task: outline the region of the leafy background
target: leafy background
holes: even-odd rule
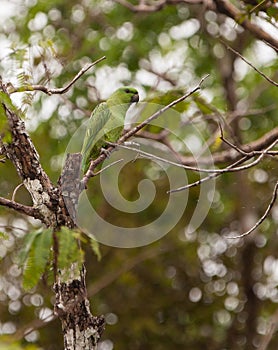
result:
[[[54,182],[58,179],[65,150],[71,137],[99,101],[108,97],[115,88],[127,83],[138,88],[141,100],[166,104],[194,85],[206,74],[210,74],[200,95],[179,106],[181,118],[200,118],[197,127],[208,142],[218,126],[210,117],[214,109],[226,117],[233,109],[243,114],[233,125],[239,138],[245,143],[255,140],[277,126],[277,88],[266,81],[238,57],[234,57],[219,39],[219,35],[266,74],[277,80],[278,61],[275,51],[228,18],[202,6],[183,3],[165,6],[161,10],[150,13],[135,13],[114,1],[32,0],[26,1],[14,0],[11,15],[5,18],[0,29],[0,70],[2,78],[16,86],[39,84],[56,87],[64,86],[85,64],[105,55],[106,59],[86,74],[64,95],[47,96],[41,93],[16,93],[12,98],[26,113],[26,124],[39,154],[43,166]],[[266,158],[264,162],[240,174],[227,174],[218,179],[212,207],[204,223],[192,234],[187,233],[188,218],[195,209],[199,193],[198,188],[190,190],[186,214],[164,238],[146,247],[130,249],[114,248],[100,245],[101,260],[84,244],[88,292],[94,314],[105,314],[107,325],[99,349],[252,349],[260,347],[272,321],[277,323],[278,279],[277,236],[278,208],[276,204],[270,215],[255,233],[243,240],[229,241],[222,236],[228,233],[238,234],[249,228],[263,213],[269,202],[277,173],[275,158]],[[22,268],[18,260],[24,237],[41,226],[36,222],[0,207],[0,228],[3,232],[0,238],[1,273],[0,280],[0,331],[3,341],[10,340],[10,349],[61,349],[63,345],[59,322],[52,316],[53,294],[45,275],[38,286],[27,292],[22,288]],[[95,205],[107,220],[120,223],[123,227],[154,219],[167,202],[167,182],[162,175],[159,181],[156,202],[137,220],[112,210],[102,197],[96,179],[91,182],[89,191],[94,197]],[[127,199],[136,199],[138,181],[147,174],[152,165],[147,163],[127,167],[122,175],[122,191]],[[0,163],[0,195],[10,198],[19,180],[11,164],[8,160],[4,165]],[[274,3],[252,14],[263,26],[277,36],[277,7]],[[17,201],[31,205],[28,193],[21,187],[16,194]],[[236,1],[245,17],[254,5]],[[267,349],[277,349],[278,337],[274,335]],[[190,133],[185,126],[178,131],[181,137],[186,138]],[[231,86],[236,101],[232,107],[229,93]],[[189,182],[198,179],[197,175],[188,173]]]

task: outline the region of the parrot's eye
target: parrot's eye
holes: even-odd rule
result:
[[[126,94],[127,93],[130,93],[130,90],[129,89],[125,89]]]

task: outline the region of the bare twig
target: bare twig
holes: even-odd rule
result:
[[[117,160],[109,164],[98,171],[97,172],[93,172],[93,176],[96,176],[100,174],[104,171],[118,163],[123,161],[123,159],[118,159],[120,160]],[[110,142],[109,144],[111,144]]]
[[[274,188],[271,200],[266,210],[259,220],[258,220],[252,228],[245,232],[241,234],[236,236],[226,237],[228,239],[235,239],[242,238],[248,235],[254,231],[267,217],[273,206],[276,200],[277,196],[278,185],[278,181],[277,181]]]
[[[117,147],[130,150],[133,151],[142,156],[144,156],[149,159],[153,159],[171,165],[188,170],[195,171],[199,173],[201,172],[208,173],[222,173],[222,169],[209,169],[196,167],[190,166],[172,161],[155,155],[151,153],[146,152],[142,150],[125,145],[124,144],[112,143],[109,142],[108,144]]]
[[[132,147],[120,144],[112,144],[115,146],[133,151],[140,155],[144,156],[148,158],[163,162],[171,165],[200,173],[202,172],[206,173],[210,173],[212,174],[195,182],[179,188],[178,189],[170,190],[166,193],[176,192],[184,190],[198,185],[215,177],[227,172],[236,172],[240,171],[245,170],[259,163],[268,150],[263,151],[258,158],[254,161],[246,165],[240,167],[236,166],[244,162],[250,158],[250,154],[246,153],[246,155],[238,161],[223,169],[206,169],[195,167],[189,166],[171,161],[166,159],[144,151],[139,149],[136,149]],[[268,147],[270,148],[273,147],[278,141],[278,140]],[[113,143],[109,143],[110,145]],[[253,153],[252,154],[253,157]]]
[[[263,0],[260,2],[251,9],[248,13],[251,14],[256,11],[260,9],[263,5],[269,1],[270,0]]]
[[[0,205],[13,209],[20,213],[36,218],[41,219],[39,211],[35,208],[18,203],[11,200],[5,199],[7,198],[0,197]]]
[[[210,180],[221,175],[221,173],[214,173],[209,175],[194,182],[182,187],[172,191],[168,191],[167,193],[174,192],[176,192],[198,186],[201,184]],[[228,168],[225,169],[231,169],[244,162],[248,159],[247,155],[246,157],[244,157],[232,164],[226,167]]]
[[[229,166],[223,169],[215,169],[215,171],[212,170],[214,169],[200,169],[200,172],[211,172],[217,174],[221,174],[229,172],[237,172],[241,171],[246,170],[258,164],[271,148],[275,146],[278,141],[278,140],[275,140],[272,144],[265,149],[259,156],[259,157],[252,162],[242,166],[233,167],[235,166]],[[207,178],[201,179],[194,183],[177,188],[178,189],[169,190],[168,193],[177,192],[179,192],[187,189],[203,182],[209,180],[213,177],[215,177],[213,173],[212,175]],[[246,156],[242,159],[246,158],[244,161],[250,158]]]
[[[220,134],[220,139],[230,147],[234,149],[238,152],[244,156],[250,156],[250,152],[247,152],[241,149],[237,146],[232,143],[224,137],[224,134],[223,129],[221,123],[218,123],[221,135]]]
[[[16,226],[11,225],[7,225],[1,224],[0,227],[1,227],[8,230],[19,230],[24,232],[28,232],[28,229],[23,228]]]
[[[207,0],[158,0],[156,1],[152,4],[146,4],[144,0],[139,0],[139,4],[135,5],[126,0],[112,0],[115,2],[129,9],[130,11],[135,12],[148,13],[155,12],[161,10],[167,5],[177,5],[181,3],[184,4],[194,5],[197,4],[202,4],[205,2],[210,2]]]
[[[56,94],[63,94],[67,92],[77,80],[91,68],[95,65],[100,62],[106,58],[105,55],[92,63],[89,64],[82,68],[76,75],[65,87],[59,88],[49,88],[43,85],[29,85],[21,87],[14,87],[8,92],[11,94],[17,92],[37,91],[41,91],[49,95]]]
[[[277,87],[278,87],[278,83],[273,80],[270,78],[257,68],[249,61],[236,50],[234,49],[226,43],[221,39],[219,40],[225,45],[227,49],[231,51],[239,57],[247,64],[258,73],[266,80],[273,85]]]
[[[17,186],[16,187],[13,192],[12,199],[12,201],[15,201],[15,197],[18,190],[22,185],[23,187],[23,183],[21,183]]]
[[[185,169],[200,172],[213,173],[209,176],[201,179],[191,184],[185,186],[183,189],[187,189],[198,185],[226,172],[233,172],[245,170],[259,163],[264,156],[271,155],[277,155],[277,151],[272,151],[271,148],[278,142],[278,127],[266,134],[261,138],[248,144],[241,146],[241,152],[235,153],[233,149],[222,151],[213,155],[213,159],[210,157],[202,157],[198,158],[198,164],[207,164],[207,165],[234,161],[232,164],[223,169],[207,169],[194,166],[190,166],[190,164],[196,164],[196,158],[192,156],[180,156],[181,163],[170,162],[171,164]],[[83,178],[82,182],[85,187],[90,177],[95,176],[93,169],[107,157],[105,154],[101,154],[96,160],[92,161],[89,169]],[[236,166],[243,163],[249,159],[256,156],[260,156],[255,161],[241,167]],[[118,142],[108,148],[108,151],[112,151],[115,147],[120,145],[120,142],[126,134],[118,141]],[[139,151],[144,155],[150,158],[152,155]],[[161,158],[156,160],[171,162],[169,161]],[[136,151],[133,147],[129,149]],[[243,154],[247,154],[246,155],[242,157]],[[264,150],[263,147],[267,147]],[[130,130],[131,132],[134,128]],[[237,146],[233,146],[233,148]]]

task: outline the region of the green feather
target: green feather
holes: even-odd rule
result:
[[[81,152],[82,156],[82,171],[85,172],[89,166],[91,159],[95,159],[99,155],[101,148],[107,146],[106,141],[111,142],[116,142],[121,135],[123,130],[125,117],[128,109],[133,102],[138,102],[139,98],[137,90],[131,87],[126,86],[115,91],[106,102],[100,103],[93,111],[89,120]]]

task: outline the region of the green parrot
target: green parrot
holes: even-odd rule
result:
[[[131,103],[139,101],[139,95],[136,89],[128,86],[124,86],[115,91],[106,101],[99,104],[93,111],[89,120],[81,152],[82,156],[82,162],[81,166],[83,173],[88,169],[91,159],[95,159],[100,153],[101,148],[107,146],[106,141],[111,142],[116,142],[121,135],[124,127],[124,122],[127,111],[131,104]]]

